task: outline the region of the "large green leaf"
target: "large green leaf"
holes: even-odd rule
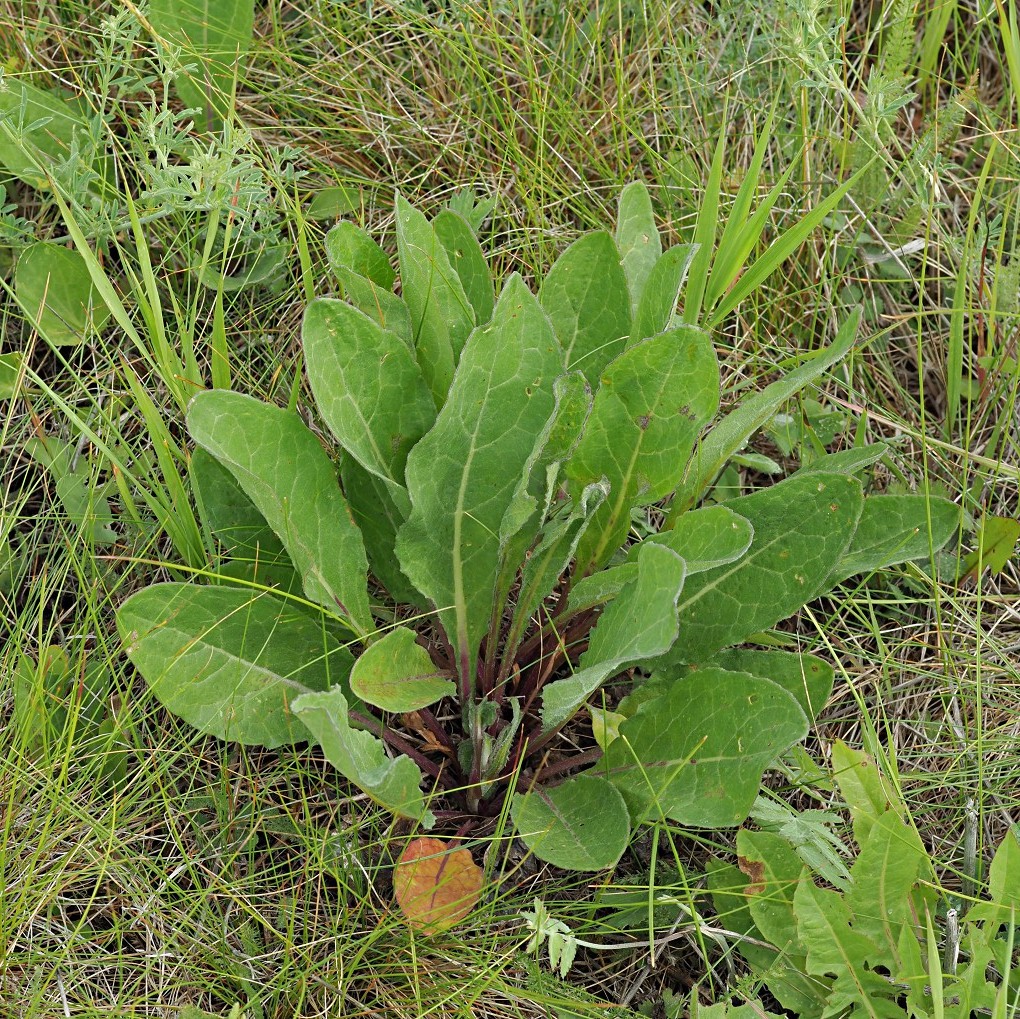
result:
[[[714,426],[698,446],[690,473],[674,501],[666,526],[673,526],[680,513],[694,505],[715,479],[732,456],[741,449],[752,435],[769,421],[785,402],[848,354],[856,338],[861,312],[859,308],[854,310],[840,328],[832,345],[812,355],[810,360],[760,391],[743,399],[738,406]]]
[[[404,468],[409,450],[435,421],[435,406],[423,376],[409,349],[397,336],[345,302],[319,298],[308,305],[303,321],[302,334],[307,372],[319,411],[342,446],[367,470],[385,480],[395,502],[404,513],[410,509],[403,486]]]
[[[474,311],[474,321],[481,326],[491,319],[495,301],[495,295],[491,273],[476,236],[469,223],[459,214],[449,209],[443,209],[433,219],[433,228],[462,284],[465,293]]]
[[[630,334],[631,316],[626,276],[620,262],[620,254],[611,236],[601,231],[586,235],[570,245],[553,265],[541,286],[539,300],[549,316],[563,349],[565,368],[581,370],[594,387],[606,365],[622,352]]]
[[[432,705],[444,697],[455,694],[455,685],[447,674],[437,669],[424,647],[417,643],[415,632],[407,627],[399,626],[388,632],[364,651],[355,662],[350,679],[352,691],[364,701],[389,712],[408,712]]]
[[[550,789],[538,788],[514,797],[511,803],[511,813],[518,835],[538,858],[563,869],[586,871],[601,870],[615,865],[625,851],[630,835],[629,816],[622,795],[610,782],[591,773],[582,773]]]
[[[338,485],[337,472],[314,435],[294,413],[238,393],[220,390],[199,393],[192,402],[187,415],[188,428],[196,442],[227,468],[282,541],[303,580],[306,596],[346,618],[360,636],[374,630],[367,594],[367,559],[362,538]]]
[[[662,815],[686,825],[713,827],[736,825],[747,817],[759,788],[763,771],[787,748],[807,735],[807,719],[796,700],[785,689],[767,679],[708,666],[675,683],[661,685],[659,695],[644,701],[633,715],[620,725],[620,737],[607,746],[605,772],[623,793],[633,819],[655,819]]]
[[[605,564],[614,551],[622,545],[630,525],[630,511],[636,505],[646,505],[661,499],[679,485],[698,434],[717,409],[719,397],[719,374],[715,354],[708,337],[696,328],[682,327],[638,343],[619,356],[604,370],[584,435],[564,469],[574,497],[586,486],[606,477],[612,490],[582,539],[577,552],[578,577]]]
[[[562,354],[545,314],[518,275],[507,282],[490,323],[474,332],[464,349],[453,386],[432,430],[412,450],[406,466],[406,482],[412,505],[411,515],[397,535],[397,554],[404,573],[436,606],[447,635],[456,649],[458,673],[464,683],[473,683],[475,654],[491,613],[499,565],[500,527],[539,434],[554,408],[553,381],[561,370]]]
[[[432,226],[421,213],[399,195],[396,199],[396,232],[402,296],[410,312],[415,345],[422,370],[438,407],[445,401],[460,353],[475,323],[473,310],[458,276]]]
[[[951,500],[915,495],[876,495],[866,498],[857,529],[849,547],[834,568],[828,582],[834,584],[856,574],[868,573],[892,565],[928,556],[942,548],[959,527],[961,511]]]
[[[41,242],[27,247],[18,258],[15,274],[15,290],[18,301],[35,327],[53,344],[78,344],[94,336],[110,318],[110,311],[93,285],[87,266],[80,253],[57,244]]]
[[[631,343],[656,335],[669,327],[677,306],[679,296],[696,251],[695,245],[678,245],[669,249],[657,260],[648,277],[635,313],[631,334]]]
[[[701,572],[733,562],[745,554],[751,545],[754,532],[751,523],[726,505],[711,505],[692,510],[681,516],[674,529],[656,534],[652,540],[676,551],[686,561],[688,575]],[[634,552],[640,545],[635,545],[629,557],[633,558]]]
[[[197,74],[180,73],[175,80],[176,90],[184,105],[205,110],[204,130],[212,130],[229,115],[234,82],[239,63],[251,47],[254,18],[254,0],[149,0],[148,22],[155,34],[167,42],[182,49],[182,64],[198,65]]]
[[[927,854],[914,826],[905,823],[891,810],[880,816],[872,827],[851,870],[852,883],[845,897],[853,915],[852,927],[855,931],[871,939],[879,948],[878,958],[896,961],[897,967],[885,964],[892,972],[899,968],[900,962],[898,948],[904,927],[912,929],[914,922],[910,905],[911,892],[919,880],[934,880]]]
[[[799,882],[806,878],[804,864],[788,841],[777,833],[742,829],[737,833],[737,850],[740,869],[747,877],[746,895],[750,914],[760,935],[793,960],[802,959],[804,950],[797,937],[793,904],[794,892]]]
[[[384,742],[369,732],[351,727],[348,715],[348,702],[340,686],[335,686],[324,692],[306,694],[294,701],[293,710],[318,741],[328,761],[343,775],[379,803],[396,814],[419,821],[425,829],[433,826],[435,818],[426,808],[420,788],[422,774],[412,760],[404,755],[390,759]]]
[[[736,562],[695,575],[687,585],[679,608],[683,622],[678,639],[669,657],[674,661],[703,662],[724,647],[733,645],[791,615],[823,590],[826,579],[849,545],[861,513],[863,498],[860,482],[851,476],[819,473],[793,477],[762,491],[730,501],[727,506],[749,521],[755,530],[750,550]]]
[[[309,732],[293,714],[293,700],[301,694],[346,682],[354,659],[314,619],[271,595],[234,587],[167,583],[150,586],[126,599],[117,612],[117,625],[130,659],[163,705],[204,733],[244,743],[272,747],[309,739]]]
[[[644,181],[635,181],[624,187],[619,198],[616,239],[631,299],[631,309],[636,311],[642,298],[646,283],[662,252],[661,241],[656,225],[650,197]]]
[[[583,702],[603,683],[627,666],[662,654],[675,640],[678,628],[676,604],[684,583],[685,571],[683,560],[672,551],[648,541],[643,545],[637,560],[637,577],[624,587],[605,611],[592,631],[588,648],[580,658],[578,671],[568,678],[555,681],[544,688],[542,714],[543,730],[549,732],[569,719]]]

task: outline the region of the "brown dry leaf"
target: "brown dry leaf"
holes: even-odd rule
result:
[[[480,897],[483,875],[466,848],[451,850],[449,843],[430,837],[412,839],[403,851],[395,869],[393,881],[397,903],[409,925],[422,932],[430,934],[449,929],[469,914]]]

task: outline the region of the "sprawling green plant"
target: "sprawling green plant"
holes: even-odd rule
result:
[[[852,574],[927,555],[946,541],[958,520],[953,504],[929,497],[865,496],[859,473],[887,451],[879,445],[824,456],[772,487],[716,505],[704,499],[722,468],[783,404],[851,350],[859,317],[851,314],[833,344],[717,421],[721,375],[710,336],[675,311],[689,270],[699,299],[739,273],[746,250],[721,265],[684,246],[662,252],[648,193],[637,183],[623,190],[616,233],[592,232],[572,244],[544,277],[537,296],[514,274],[496,297],[488,266],[468,220],[446,209],[431,221],[398,197],[396,227],[401,297],[392,292],[396,274],[383,250],[356,225],[341,222],[328,236],[327,252],[348,300],[315,299],[302,323],[306,370],[319,414],[343,451],[338,464],[298,414],[225,389],[202,392],[191,403],[186,425],[197,446],[191,468],[201,515],[232,559],[207,583],[160,583],[132,595],[117,616],[131,658],[163,704],[207,734],[251,744],[317,743],[336,769],[385,807],[422,825],[481,831],[506,813],[536,855],[561,867],[594,870],[616,863],[636,826],[668,818],[687,826],[733,826],[748,816],[764,770],[804,734],[830,692],[833,669],[813,655],[738,648]]]

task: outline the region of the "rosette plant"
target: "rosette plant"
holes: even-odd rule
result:
[[[398,196],[395,227],[400,283],[385,251],[353,223],[340,223],[327,237],[328,258],[347,299],[312,299],[303,320],[305,367],[321,431],[311,429],[297,412],[225,389],[198,393],[187,414],[196,502],[220,555],[204,582],[158,583],[127,598],[117,616],[130,657],[163,705],[208,735],[249,744],[316,743],[337,771],[383,806],[427,829],[482,833],[506,816],[535,855],[562,867],[593,871],[616,863],[636,827],[668,818],[684,826],[733,826],[748,816],[764,770],[801,738],[829,694],[834,670],[812,654],[741,647],[850,575],[929,554],[948,539],[958,518],[951,502],[919,496],[866,495],[859,474],[887,452],[881,445],[826,455],[772,486],[722,503],[705,500],[720,471],[782,405],[852,350],[859,316],[849,316],[834,343],[720,418],[720,369],[708,331],[762,277],[754,262],[739,276],[764,217],[750,218],[751,238],[728,223],[718,247],[700,225],[698,243],[663,251],[644,185],[624,189],[616,232],[592,232],[565,249],[534,293],[516,273],[497,292],[474,231],[463,216],[445,209],[431,221]]]

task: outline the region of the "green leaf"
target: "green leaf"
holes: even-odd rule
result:
[[[322,188],[315,191],[304,213],[306,219],[312,221],[337,219],[350,213],[356,213],[362,208],[363,198],[361,190],[353,184],[342,184],[335,186]],[[329,247],[327,233],[327,253]]]
[[[303,693],[346,681],[354,659],[314,619],[268,594],[231,587],[211,587],[179,583],[155,584],[129,597],[117,611],[117,624],[129,657],[164,706],[206,734],[243,743],[273,747],[309,739],[309,733],[293,713],[292,700]]]
[[[784,751],[807,734],[807,719],[794,698],[777,684],[763,678],[707,666],[681,681],[661,686],[659,695],[641,703],[636,712],[620,726],[620,737],[609,745],[604,761],[607,774],[623,794],[634,821],[669,817],[685,825],[712,827],[737,825],[749,815],[764,771]]]
[[[696,251],[695,245],[678,245],[667,250],[656,262],[648,278],[635,313],[630,339],[631,343],[659,334],[669,327],[676,309],[678,300]]]
[[[851,814],[854,836],[859,846],[865,845],[872,828],[879,818],[890,811],[905,820],[908,816],[906,808],[882,771],[868,754],[851,748],[840,740],[835,740],[831,749],[831,762],[833,775]]]
[[[562,354],[545,314],[518,275],[507,283],[489,324],[476,330],[464,350],[453,386],[432,430],[419,441],[407,459],[406,482],[412,505],[411,516],[398,533],[397,553],[402,569],[415,587],[431,599],[456,653],[458,673],[465,683],[473,683],[476,651],[491,614],[499,566],[500,527],[539,434],[554,408],[553,381],[561,370]]]
[[[399,510],[383,480],[367,471],[353,457],[345,457],[341,465],[341,476],[345,493],[356,524],[361,532],[371,572],[375,579],[382,584],[395,602],[426,608],[426,601],[408,580],[400,568],[395,551],[397,530],[406,521],[406,515]]]
[[[456,212],[446,209],[439,212],[433,220],[433,227],[474,311],[474,322],[480,325],[487,323],[491,318],[495,302],[495,295],[491,273],[474,231],[466,220]]]
[[[741,829],[737,835],[737,851],[740,870],[747,876],[747,885],[744,890],[750,914],[759,933],[789,959],[791,968],[799,968],[797,964],[804,961],[804,947],[797,937],[793,902],[795,891],[800,881],[805,879],[804,864],[786,839],[772,832]]]
[[[631,315],[626,276],[620,262],[620,254],[611,236],[603,230],[585,235],[568,247],[551,268],[540,288],[539,300],[549,316],[563,349],[565,368],[581,370],[594,388],[606,366],[624,350],[631,328]]]
[[[643,181],[634,181],[623,188],[619,199],[616,238],[631,300],[631,308],[636,311],[639,306],[647,281],[662,252],[661,242],[647,188]]]
[[[822,592],[829,572],[845,552],[856,528],[863,502],[860,482],[854,477],[819,473],[792,477],[769,488],[726,504],[753,525],[754,537],[749,551],[736,562],[695,575],[686,586],[680,609],[683,625],[669,660],[704,661],[722,648],[739,643],[785,618]]]
[[[1014,824],[1006,833],[993,858],[989,871],[988,901],[975,904],[968,912],[966,918],[969,922],[982,921],[993,927],[1020,923],[1020,828]]]
[[[305,694],[294,702],[293,710],[318,741],[328,761],[343,775],[379,803],[396,814],[416,820],[425,828],[431,828],[435,822],[434,815],[426,808],[420,788],[422,777],[420,770],[410,758],[403,755],[391,760],[382,740],[368,732],[351,727],[348,715],[348,701],[340,687],[334,686],[326,692]]]
[[[346,269],[371,282],[386,291],[391,290],[396,276],[387,254],[367,232],[347,220],[335,225],[326,235],[325,244],[327,259],[334,273]]]
[[[385,329],[399,337],[410,351],[414,352],[414,340],[410,312],[404,301],[389,290],[344,267],[340,266],[335,268],[335,274],[342,285],[347,299],[351,304]]]
[[[662,654],[675,640],[678,628],[676,604],[684,583],[685,571],[683,560],[669,549],[646,541],[637,558],[637,577],[624,588],[604,612],[591,633],[588,648],[580,658],[578,671],[568,678],[555,681],[544,688],[542,713],[543,731],[551,731],[569,719],[590,694],[624,667]]]
[[[404,469],[409,450],[435,422],[435,406],[422,374],[405,343],[367,316],[344,302],[318,298],[307,305],[302,330],[307,372],[319,411],[342,446],[367,470],[384,480],[397,506],[405,513],[410,507],[403,485]]]
[[[350,678],[351,690],[365,702],[389,712],[408,712],[432,705],[444,697],[454,695],[456,687],[447,674],[437,669],[427,651],[417,643],[415,631],[401,625],[389,631],[380,639],[367,648],[355,662]]]
[[[977,536],[978,548],[966,556],[961,567],[961,574],[971,573],[976,577],[978,569],[988,568],[993,575],[999,575],[1013,556],[1017,541],[1020,540],[1020,520],[1010,518],[987,515],[981,521]]]
[[[740,558],[750,548],[754,532],[750,522],[725,505],[712,505],[698,508],[682,515],[672,530],[660,532],[652,540],[673,549],[685,559],[688,575],[728,564]],[[630,559],[635,554],[632,548]]]
[[[814,655],[782,651],[739,648],[723,650],[711,660],[711,664],[733,671],[744,672],[769,679],[782,687],[795,698],[807,717],[812,722],[825,706],[831,693],[834,680],[834,671],[831,665]]]
[[[181,48],[182,64],[199,64],[197,74],[179,73],[174,80],[177,93],[184,105],[204,110],[205,122],[198,127],[211,132],[230,114],[235,77],[242,61],[250,49],[253,35],[254,0],[149,0],[148,19],[154,34],[167,43]]]
[[[732,455],[739,451],[753,434],[767,423],[785,402],[800,390],[820,377],[827,369],[847,355],[854,343],[861,315],[858,307],[841,326],[833,345],[814,354],[810,360],[763,390],[746,398],[714,427],[698,446],[690,474],[674,501],[666,527],[672,527],[680,513],[693,506],[721,472]]]
[[[798,469],[797,474],[812,472],[840,473],[855,474],[876,463],[886,455],[890,448],[888,444],[879,442],[823,455]]]
[[[514,797],[511,803],[511,813],[518,835],[539,859],[566,870],[595,871],[615,866],[629,842],[630,828],[628,812],[622,796],[608,781],[591,773],[581,773],[550,789],[538,788]]]
[[[246,558],[252,560],[289,561],[279,539],[228,470],[203,448],[195,448],[189,463],[189,476],[199,507],[203,524],[222,542],[226,554],[234,558]]]
[[[887,812],[876,819],[851,869],[852,885],[844,897],[853,915],[853,929],[871,940],[878,948],[877,958],[888,960],[884,964],[891,973],[900,967],[899,946],[903,927],[913,927],[915,920],[911,911],[910,896],[915,884],[922,879],[934,879],[928,856],[914,827],[891,812]]]
[[[541,540],[524,563],[511,623],[503,656],[514,652],[528,622],[567,570],[576,550],[578,541],[598,508],[608,495],[608,486],[603,483],[590,486],[584,490],[579,503],[564,516],[549,523],[546,527]]]
[[[438,408],[444,403],[460,353],[475,323],[473,310],[461,284],[433,227],[420,212],[399,195],[396,199],[396,232],[402,295],[411,315],[412,330],[419,363]]]
[[[829,576],[828,584],[832,585],[853,575],[867,573],[896,564],[929,556],[943,547],[959,527],[961,509],[947,499],[914,495],[873,495],[865,500],[858,526],[848,549]]]
[[[635,544],[630,561],[610,568],[599,570],[579,580],[571,586],[568,602],[568,613],[572,615],[608,602],[618,595],[623,588],[637,577],[638,572],[636,558],[645,542]]]
[[[88,126],[80,100],[64,93],[38,88],[19,78],[4,75],[4,88],[0,92],[0,163],[16,176],[37,190],[48,190],[51,184],[43,171],[52,170],[67,161],[76,149],[77,140],[87,138]]]
[[[14,399],[19,390],[19,386],[23,384],[24,375],[23,371],[24,355],[20,352],[13,352],[6,354],[0,354],[0,400],[10,400]]]
[[[714,350],[706,335],[694,328],[682,327],[638,343],[619,356],[604,370],[584,435],[564,469],[574,499],[584,487],[606,477],[612,490],[582,539],[577,554],[577,576],[604,565],[626,538],[633,506],[648,505],[670,493],[680,481],[698,435],[719,405],[719,375]]]
[[[856,1006],[854,1014],[879,1019],[902,1019],[904,1013],[890,996],[894,989],[876,973],[866,967],[866,960],[877,958],[877,948],[870,939],[852,929],[849,908],[841,895],[834,891],[819,889],[811,880],[802,880],[793,895],[799,936],[807,951],[807,971],[816,977],[836,977],[826,1014],[834,1015],[842,1012],[852,1004]]]
[[[191,403],[187,417],[188,428],[196,442],[225,465],[279,537],[303,579],[306,596],[345,617],[360,636],[374,631],[367,593],[367,559],[362,539],[338,484],[336,471],[317,439],[295,413],[267,404],[243,394],[219,390],[199,393]]]
[[[110,317],[110,311],[93,285],[87,266],[79,253],[54,243],[40,242],[27,247],[19,257],[15,273],[15,290],[17,298],[32,325],[42,333],[50,343],[57,345],[82,343],[100,331]]]

